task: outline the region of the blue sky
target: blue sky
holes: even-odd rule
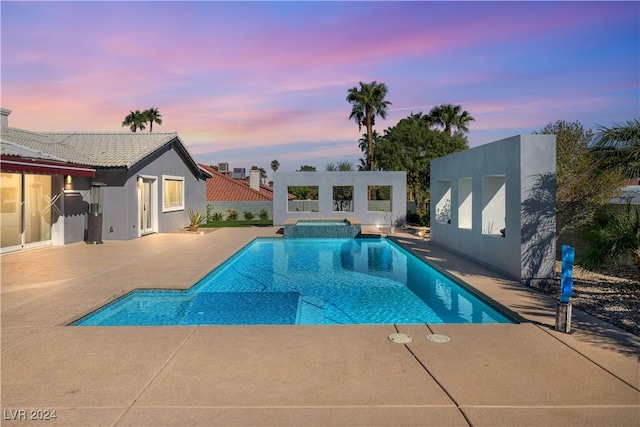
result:
[[[535,131],[556,120],[580,121],[586,128],[623,122],[640,116],[640,2],[133,2],[5,2],[1,3],[1,106],[11,109],[10,126],[43,131],[127,131],[120,124],[130,110],[158,107],[165,121],[153,131],[177,131],[197,161],[208,164],[228,161],[231,167],[268,167],[277,158],[283,171],[295,170],[305,163],[323,169],[327,162],[360,159],[358,125],[348,119],[351,108],[346,101],[347,90],[360,82],[383,81],[389,88],[388,100],[392,102],[387,119],[375,122],[380,133],[413,112],[427,112],[435,105],[450,103],[462,105],[476,120],[470,124],[469,142],[472,147],[510,136]]]

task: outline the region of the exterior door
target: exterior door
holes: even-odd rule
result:
[[[139,212],[140,222],[139,227],[141,235],[152,233],[154,232],[155,204],[155,198],[153,193],[155,180],[150,178],[139,178],[138,186],[139,196]]]
[[[41,175],[14,173],[2,173],[0,182],[1,196],[0,208],[1,218],[1,248],[3,253],[18,250],[27,247],[46,245],[51,243],[51,227],[52,179],[50,175]]]

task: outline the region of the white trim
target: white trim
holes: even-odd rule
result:
[[[181,176],[162,175],[162,190],[161,188],[162,196],[162,213],[166,212],[183,211],[185,210],[185,178]],[[165,202],[165,181],[178,181],[182,182],[181,206],[166,207]]]
[[[158,221],[159,223],[158,210],[158,176],[144,175],[137,175],[136,184],[136,189],[137,203],[138,207],[136,220],[138,233],[137,232],[137,237],[139,237],[150,234],[157,233],[159,228]],[[138,182],[141,178],[144,181],[150,181],[150,205],[148,208],[152,209],[151,216],[151,220],[152,224],[149,230],[141,231],[140,222],[140,218],[142,206],[140,203],[140,194],[141,190],[138,186]]]

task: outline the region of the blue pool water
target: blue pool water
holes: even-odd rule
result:
[[[256,239],[189,290],[185,291],[163,290],[141,290],[132,292],[74,323],[81,326],[101,325],[283,324],[375,324],[398,323],[513,323],[509,319],[481,301],[465,289],[396,244],[385,239]]]

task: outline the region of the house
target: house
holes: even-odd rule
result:
[[[165,232],[187,226],[189,222],[188,210],[205,211],[206,180],[211,175],[199,167],[184,145],[177,133],[89,132],[35,132],[9,127],[8,118],[10,110],[2,109],[2,124],[0,134],[3,143],[2,182],[3,204],[6,197],[22,198],[24,208],[18,213],[17,205],[6,203],[2,212],[2,234],[5,234],[5,221],[12,215],[24,218],[21,224],[13,225],[20,235],[20,242],[2,242],[3,252],[29,247],[29,234],[33,228],[29,223],[29,218],[45,213],[51,218],[39,220],[41,227],[50,228],[41,232],[41,244],[62,245],[87,240],[90,212],[100,216],[97,244],[103,240],[125,240],[137,238],[150,233]],[[47,205],[34,212],[30,210],[27,198],[32,197],[31,182],[35,180],[41,188],[37,196],[39,203]],[[8,156],[26,162],[38,162],[49,165],[49,169],[17,168],[10,165]]]
[[[234,173],[227,173],[228,167],[223,172],[211,166],[200,164],[201,168],[213,176],[206,182],[206,198],[208,209],[211,213],[217,212],[227,216],[229,210],[236,209],[242,218],[243,212],[250,212],[256,216],[262,209],[266,209],[271,219],[273,210],[273,191],[272,187],[260,183],[260,170],[252,167],[248,180],[244,177],[243,169],[234,169]]]
[[[619,196],[611,199],[608,203],[615,205],[623,205],[629,202],[635,205],[640,205],[640,178],[636,178],[627,180],[625,187],[622,188]]]

